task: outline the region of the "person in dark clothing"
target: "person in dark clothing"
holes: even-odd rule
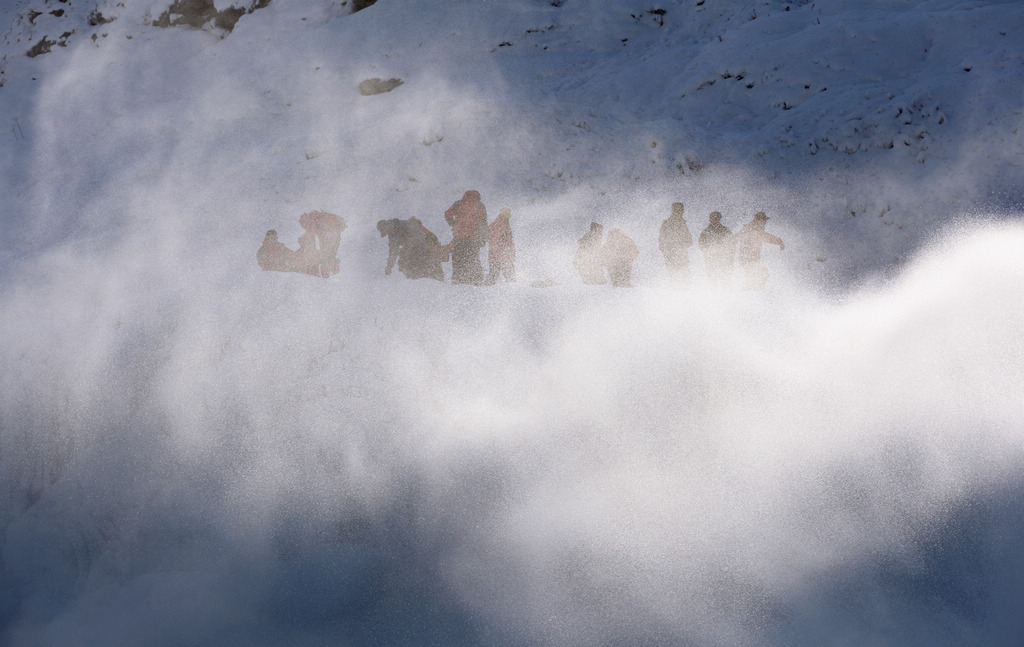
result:
[[[683,217],[684,209],[683,203],[677,202],[672,204],[671,216],[663,221],[659,233],[659,248],[662,253],[672,281],[676,286],[683,287],[688,286],[690,282],[690,269],[687,249],[693,244],[693,238]]]
[[[426,276],[443,282],[445,278],[443,263],[448,263],[451,259],[451,244],[441,245],[437,236],[424,227],[428,246],[428,256],[429,270]]]
[[[406,231],[407,238],[405,242],[403,254],[406,258],[404,273],[408,279],[429,278],[441,281],[445,279],[442,263],[445,258],[444,251],[440,249],[439,241],[436,235],[426,228],[418,218],[413,217],[409,219]]]
[[[725,290],[729,289],[731,283],[733,267],[733,260],[736,240],[730,229],[721,224],[722,214],[716,210],[709,214],[709,224],[701,233],[698,239],[698,244],[704,256],[706,275],[710,284],[716,289]]]
[[[486,210],[477,191],[470,190],[446,212],[445,217],[453,229],[452,254],[452,284],[482,285],[483,281],[483,270],[479,256],[480,249],[487,243],[487,219]]]
[[[576,253],[572,263],[582,279],[583,283],[593,285],[601,285],[606,283],[605,273],[601,260],[601,252],[603,240],[603,226],[595,222],[591,222],[589,231],[579,239]]]
[[[388,237],[389,253],[384,275],[390,275],[396,263],[400,272],[409,279],[428,278],[444,281],[444,271],[441,263],[447,260],[447,248],[440,246],[437,237],[425,227],[419,219],[412,218],[405,220],[396,219],[382,220],[376,224],[381,237]]]
[[[399,269],[401,270],[404,264],[401,260],[402,249],[406,238],[407,223],[397,219],[390,219],[386,220],[379,220],[376,226],[381,237],[387,237],[388,241],[388,257],[384,272],[386,276],[391,274],[397,262],[399,263]]]

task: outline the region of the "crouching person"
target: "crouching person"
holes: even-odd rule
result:
[[[257,254],[257,260],[260,267],[266,271],[276,271],[289,272],[294,271],[295,261],[295,252],[278,241],[278,234],[276,230],[268,230],[262,245]]]

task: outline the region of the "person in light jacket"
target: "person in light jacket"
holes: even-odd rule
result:
[[[603,240],[603,226],[595,222],[591,222],[589,231],[579,239],[576,253],[572,263],[582,279],[583,283],[591,285],[601,285],[606,283],[605,273],[601,261],[601,252]]]
[[[601,250],[601,263],[607,270],[610,281],[613,287],[632,287],[631,280],[632,265],[639,254],[638,248],[633,240],[621,230],[616,228],[609,231]]]
[[[503,275],[507,282],[515,282],[515,245],[510,224],[511,212],[509,208],[504,208],[499,211],[499,216],[488,226],[488,254],[489,270],[485,284],[492,285],[496,283],[499,273]]]
[[[744,270],[744,290],[763,290],[769,275],[768,270],[760,263],[761,246],[765,243],[774,244],[780,246],[780,251],[784,250],[784,243],[781,238],[767,233],[765,229],[768,218],[764,212],[757,212],[751,222],[743,226],[737,234],[738,250],[738,259],[741,266]]]

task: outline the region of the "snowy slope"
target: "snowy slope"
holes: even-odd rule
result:
[[[183,212],[214,211],[246,223],[255,211],[270,226],[285,205],[310,202],[371,220],[388,212],[433,218],[467,187],[477,187],[486,199],[523,207],[524,229],[537,230],[554,217],[578,230],[597,210],[656,227],[673,199],[688,202],[694,228],[715,208],[735,227],[760,208],[778,213],[779,224],[807,238],[806,249],[793,248],[796,266],[823,256],[846,278],[893,263],[929,237],[932,221],[984,206],[1011,207],[1020,186],[1021,120],[1020,14],[1015,3],[879,3],[848,8],[844,3],[677,3],[654,15],[646,3],[528,3],[388,3],[348,16],[344,7],[327,3],[274,5],[241,17],[231,34],[148,27],[167,7],[159,3],[95,8],[109,22],[90,27],[84,6],[57,19],[39,5],[35,25],[25,26],[26,4],[8,10],[18,18],[6,37],[4,118],[11,126],[6,194],[18,193],[3,254],[37,243],[38,232],[22,229],[56,211],[84,228],[122,222],[136,194],[191,186]],[[352,91],[362,80],[375,77],[404,79],[399,91],[368,98]],[[19,54],[38,38],[54,38],[69,31],[68,46],[31,59]],[[93,171],[69,177],[68,159]]]
[[[5,2],[0,27],[0,196],[0,642],[5,645],[642,644],[680,645],[1017,644],[1020,623],[1024,365],[1024,230],[1021,226],[1021,13],[1017,2],[477,1],[382,0],[355,14],[347,3],[305,0],[247,4],[231,29],[153,26],[176,18],[169,2]],[[387,248],[373,225],[380,218],[417,216],[444,239],[443,210],[470,187],[480,191],[491,215],[512,208],[520,282],[484,290],[382,275]],[[787,248],[764,251],[772,277],[764,294],[706,292],[699,252],[693,252],[694,290],[670,290],[656,243],[658,226],[679,199],[695,233],[715,208],[734,229],[763,209]],[[270,227],[294,247],[300,214],[316,207],[346,216],[341,274],[327,281],[257,270],[254,252]],[[592,220],[626,229],[640,244],[635,290],[589,289],[577,283],[570,264],[576,241]],[[373,78],[402,80],[391,92],[363,96],[359,84]],[[49,52],[25,56],[43,40],[54,40]]]

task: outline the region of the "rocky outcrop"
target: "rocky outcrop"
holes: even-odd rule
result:
[[[177,0],[151,24],[161,27],[185,26],[196,29],[212,27],[213,28],[231,32],[237,22],[242,16],[269,5],[270,0],[257,0],[250,8],[232,7],[219,11],[212,0]]]
[[[367,79],[360,83],[358,88],[361,95],[366,96],[390,92],[404,83],[401,79],[395,78],[384,80],[380,78],[373,78]]]

